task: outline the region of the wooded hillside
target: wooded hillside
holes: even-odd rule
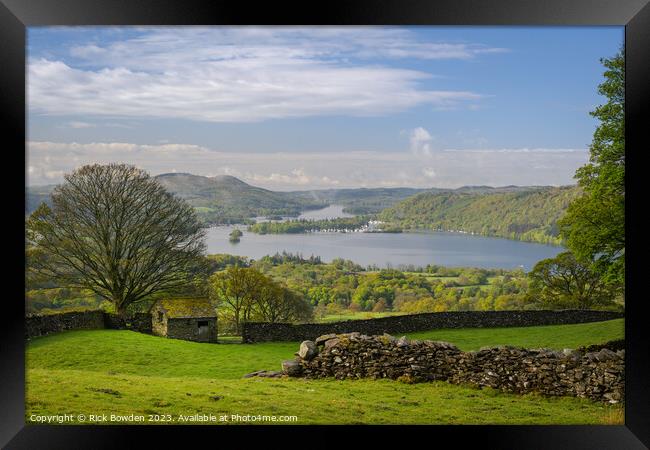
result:
[[[475,193],[449,192],[441,193],[422,193],[409,198],[384,211],[378,216],[381,220],[406,230],[422,229],[464,231],[470,233],[545,243],[561,244],[558,234],[557,220],[563,215],[571,200],[579,196],[579,188],[575,185],[561,187],[544,187],[515,192]]]

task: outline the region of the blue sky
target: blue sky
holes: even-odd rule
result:
[[[284,190],[311,188],[377,186],[456,187],[469,184],[571,184],[574,170],[585,162],[596,121],[587,113],[604,100],[596,93],[604,70],[598,59],[613,56],[623,44],[623,27],[305,27],[167,27],[159,28],[45,27],[28,29],[28,149],[30,185],[59,182],[63,174],[85,163],[115,160],[137,164],[154,174],[175,171],[207,175],[232,174],[259,186]]]

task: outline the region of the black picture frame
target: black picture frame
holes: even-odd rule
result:
[[[311,427],[299,437],[293,435],[298,427],[215,427],[59,426],[25,425],[25,374],[24,305],[20,300],[20,280],[24,280],[24,246],[17,238],[5,260],[10,261],[6,279],[11,295],[6,292],[2,310],[0,384],[0,445],[7,449],[78,448],[134,448],[135,438],[144,438],[146,444],[170,442],[171,434],[181,434],[185,442],[213,442],[216,447],[225,436],[242,442],[249,437],[263,433],[265,442],[278,442],[293,437],[286,445],[345,444],[349,438],[382,440],[391,436],[406,444],[412,443],[410,432],[434,446],[446,440],[456,446],[474,442],[488,449],[595,449],[637,449],[650,447],[650,350],[643,297],[639,294],[645,266],[639,262],[646,239],[641,227],[642,208],[632,209],[632,204],[642,205],[643,167],[641,160],[644,150],[649,150],[644,113],[648,111],[650,83],[650,6],[647,0],[409,0],[357,0],[318,2],[261,2],[205,0],[0,0],[0,115],[9,132],[4,135],[5,157],[12,154],[20,164],[19,148],[25,150],[25,49],[26,27],[52,25],[221,25],[228,24],[273,25],[533,25],[537,26],[592,25],[625,25],[626,59],[626,118],[627,174],[626,233],[633,242],[628,246],[626,284],[626,383],[625,426],[531,426]],[[25,225],[19,219],[24,209],[24,193],[16,195],[25,173],[8,163],[4,169],[12,177],[3,177],[10,193],[5,203],[11,205],[10,215],[17,237]]]

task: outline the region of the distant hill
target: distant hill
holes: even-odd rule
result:
[[[379,219],[403,230],[429,229],[462,231],[484,235],[546,243],[559,244],[557,221],[564,213],[570,202],[580,194],[578,186],[550,187],[521,187],[510,186],[501,188],[479,187],[465,187],[453,191],[419,193],[379,213]]]
[[[302,211],[327,206],[322,202],[308,199],[294,198],[289,193],[272,191],[250,185],[234,177],[225,175],[210,177],[199,176],[185,173],[172,173],[159,175],[155,177],[167,190],[186,200],[196,208],[202,218],[210,223],[234,223],[241,222],[256,216],[278,215],[295,216],[299,215]]]
[[[377,213],[384,209],[393,205],[402,200],[421,192],[429,191],[432,189],[402,188],[356,188],[354,189],[334,189],[303,191],[298,191],[290,192],[293,196],[307,200],[311,200],[321,202],[328,204],[336,204],[345,206],[344,212],[352,214],[370,214]]]
[[[286,216],[298,216],[302,211],[328,206],[325,202],[301,196],[294,196],[287,192],[277,192],[249,185],[235,177],[224,175],[209,177],[195,175],[187,173],[170,173],[158,175],[154,177],[166,190],[182,198],[195,208],[199,217],[207,224],[243,223],[257,216],[277,215]],[[57,185],[33,186],[26,188],[26,200],[25,211],[28,215],[42,202],[50,203],[50,194]]]
[[[199,176],[187,173],[167,173],[155,177],[166,189],[182,198],[195,207],[200,217],[205,221],[212,224],[225,223],[241,223],[257,216],[296,216],[306,210],[324,207],[330,204],[340,204],[345,206],[345,211],[354,214],[376,213],[410,196],[429,190],[410,188],[381,188],[339,189],[281,192],[273,191],[249,185],[235,177],[224,175],[212,177]],[[49,202],[49,196],[55,185],[35,186],[27,188],[26,214],[30,213],[43,201]]]
[[[431,193],[459,192],[480,193],[530,190],[531,187],[508,186],[504,187],[476,186],[465,186],[456,189],[442,188],[407,188],[403,187],[391,188],[368,188],[334,189],[303,191],[295,191],[290,194],[305,199],[311,199],[324,202],[328,204],[337,204],[345,206],[344,211],[351,214],[375,214],[396,204],[401,201],[418,194],[426,192]]]
[[[199,176],[187,173],[167,173],[154,177],[170,192],[184,199],[194,206],[200,218],[207,224],[244,223],[257,216],[296,216],[304,211],[334,204],[344,205],[345,211],[354,214],[379,214],[381,220],[387,221],[402,229],[459,229],[485,234],[544,242],[555,242],[557,233],[553,225],[572,196],[572,188],[466,186],[456,189],[378,188],[334,189],[282,192],[273,191],[250,185],[235,177],[224,175],[212,177]],[[56,185],[26,187],[26,214],[30,213],[43,201],[49,202],[51,193]]]

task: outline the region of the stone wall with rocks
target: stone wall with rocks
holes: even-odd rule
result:
[[[273,341],[295,341],[312,340],[321,335],[332,333],[343,333],[358,332],[370,335],[374,335],[386,333],[397,334],[448,328],[506,327],[571,324],[602,321],[624,317],[623,313],[607,311],[577,310],[528,310],[524,311],[468,311],[429,313],[395,316],[364,320],[356,320],[317,324],[253,323],[243,323],[242,341],[246,343]]]
[[[39,315],[31,315],[26,317],[25,322],[25,332],[26,338],[30,338],[68,330],[89,329],[101,329],[105,328],[104,311],[84,311],[82,312],[71,312],[55,314]]]
[[[105,328],[110,329],[127,329],[148,334],[152,334],[152,319],[150,313],[136,313],[125,318],[122,318],[114,314],[104,313],[105,321]]]
[[[95,329],[127,329],[150,334],[152,326],[151,321],[151,316],[147,313],[138,313],[125,319],[114,314],[110,314],[103,311],[99,310],[95,311],[71,312],[42,315],[31,315],[26,317],[25,322],[25,336],[27,339],[35,337],[68,330]]]
[[[337,379],[388,378],[409,383],[429,381],[441,381],[478,387],[486,386],[508,392],[521,394],[535,392],[548,396],[573,396],[611,403],[621,402],[624,398],[624,350],[614,351],[603,348],[597,352],[586,352],[568,349],[561,352],[548,349],[529,349],[507,346],[486,348],[472,352],[464,352],[447,342],[410,340],[405,337],[398,339],[390,335],[368,336],[358,333],[321,335],[314,341],[303,341],[294,359],[282,362],[283,374],[308,378],[319,378],[332,377]],[[257,372],[247,376],[266,376],[266,372]]]
[[[621,350],[625,350],[625,339],[620,339],[618,340],[614,340],[610,341],[600,344],[594,344],[586,346],[580,347],[577,350],[584,353],[593,352],[597,352],[603,349],[611,350],[615,352]]]

